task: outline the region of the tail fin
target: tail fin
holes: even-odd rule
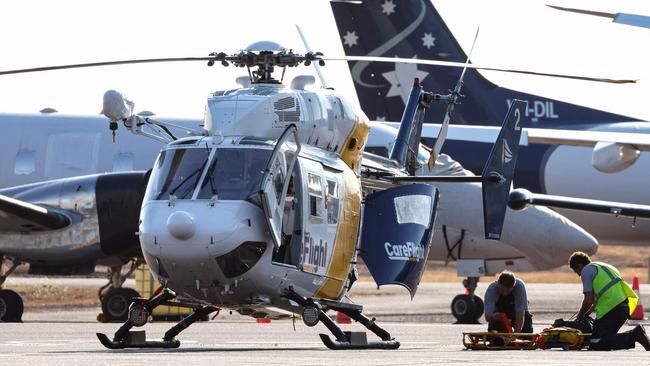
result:
[[[390,154],[390,158],[396,161],[399,165],[407,170],[411,176],[415,174],[417,158],[422,131],[422,117],[430,103],[422,102],[421,98],[426,97],[427,93],[424,93],[418,79],[416,78],[411,89],[407,103],[404,109],[397,138]]]
[[[502,128],[489,156],[483,171],[482,178],[483,201],[486,239],[500,239],[502,229],[512,181],[513,180],[521,133],[521,118],[526,107],[526,102],[514,99],[509,109]]]
[[[459,62],[465,62],[467,57],[439,14],[429,0],[396,1],[392,0],[362,0],[345,2],[337,1],[331,4],[346,55],[421,58]],[[528,107],[523,111],[521,122],[522,127],[544,124],[546,128],[561,123],[565,127],[569,124],[589,124],[631,121],[635,119],[499,87],[490,82],[474,70],[468,70],[465,78],[464,89],[466,96],[462,104],[457,106],[453,122],[463,124],[500,125],[513,99],[528,101]],[[370,119],[398,121],[406,103],[412,79],[418,77],[424,89],[433,92],[444,93],[454,86],[460,75],[461,70],[429,66],[365,62],[350,62],[349,64],[361,106]],[[438,123],[446,105],[433,103],[424,120]]]

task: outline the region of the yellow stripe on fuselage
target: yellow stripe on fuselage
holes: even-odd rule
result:
[[[341,158],[354,172],[358,176],[360,171],[361,159],[363,149],[367,141],[370,130],[370,124],[364,113],[359,113],[356,124],[346,139],[342,150],[340,154]]]
[[[361,192],[359,178],[351,171],[347,170],[343,172],[344,178],[344,191],[342,208],[342,214],[340,218],[337,231],[332,255],[328,269],[327,278],[316,294],[316,298],[338,299],[341,294],[351,267],[357,240],[359,224],[361,200]]]
[[[316,294],[317,298],[339,299],[343,292],[343,288],[352,265],[358,234],[361,208],[361,185],[359,176],[362,152],[367,140],[370,130],[370,125],[365,115],[361,113],[354,128],[346,139],[341,154],[341,158],[352,170],[343,172],[343,207],[337,230],[332,256],[328,269],[327,278]]]

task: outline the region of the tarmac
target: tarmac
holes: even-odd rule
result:
[[[157,350],[147,349],[112,350],[104,349],[94,334],[101,331],[111,337],[120,324],[101,324],[94,320],[100,308],[52,309],[45,311],[26,311],[23,323],[0,323],[0,365],[178,365],[189,364],[341,365],[518,364],[568,365],[627,364],[641,365],[650,364],[650,358],[640,346],[633,350],[610,352],[548,350],[522,351],[477,351],[465,350],[462,344],[462,331],[485,331],[485,324],[471,325],[454,325],[449,310],[449,301],[462,287],[457,284],[426,283],[422,285],[413,302],[405,290],[388,286],[378,292],[371,283],[359,283],[352,297],[363,305],[366,313],[376,317],[379,324],[401,343],[399,350],[369,350],[331,351],[321,343],[318,333],[329,333],[321,323],[311,329],[298,320],[275,320],[268,324],[258,324],[253,319],[224,311],[214,320],[194,324],[178,337],[182,343],[179,349]],[[534,317],[534,327],[537,332],[559,317],[568,318],[578,308],[581,298],[579,284],[528,284],[529,299]],[[144,327],[149,338],[159,338],[173,323],[153,322]],[[344,330],[366,330],[357,324],[341,325]],[[485,287],[485,283],[478,288],[481,295]],[[642,286],[642,294],[650,289]]]

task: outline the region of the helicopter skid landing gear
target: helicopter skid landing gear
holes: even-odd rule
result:
[[[139,298],[135,299],[129,310],[129,318],[116,332],[112,341],[105,334],[99,333],[96,334],[99,340],[106,348],[113,349],[136,348],[178,348],[181,342],[175,338],[178,334],[195,322],[218,310],[219,309],[212,306],[200,307],[179,322],[166,332],[162,340],[151,341],[146,339],[145,331],[131,331],[131,328],[145,325],[149,316],[154,308],[174,298],[177,295],[166,289],[161,294],[149,300]]]
[[[322,300],[315,301],[301,296],[294,292],[292,288],[285,291],[285,296],[289,299],[294,301],[305,308],[314,308],[318,313],[318,320],[324,324],[330,331],[335,336],[336,340],[332,340],[329,335],[323,334],[318,334],[325,346],[333,350],[366,349],[396,349],[400,347],[400,343],[393,338],[387,331],[379,326],[375,322],[375,318],[369,319],[361,313],[362,307],[358,305],[340,303],[332,301]],[[323,307],[333,310],[341,312],[363,325],[379,337],[382,341],[368,341],[365,332],[356,332],[342,331],[323,310]]]

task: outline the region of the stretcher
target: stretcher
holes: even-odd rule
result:
[[[588,347],[590,334],[588,333],[583,333],[579,330],[567,327],[552,327],[544,329],[541,333],[518,333],[496,332],[463,332],[463,343],[466,349],[477,350],[529,350],[559,348],[565,350],[580,350]]]

